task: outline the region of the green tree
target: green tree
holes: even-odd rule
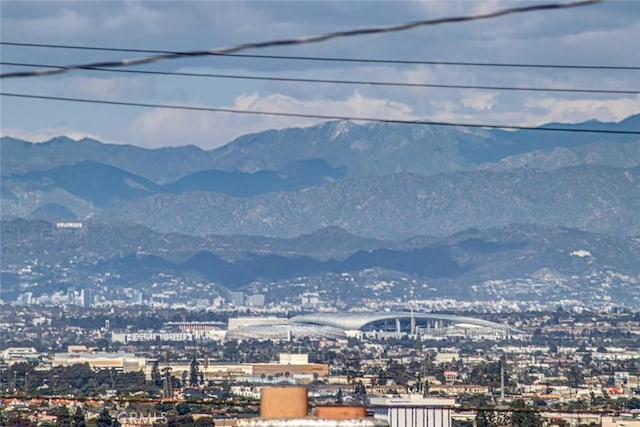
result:
[[[13,413],[6,414],[4,413],[0,413],[0,426],[19,427],[35,427],[36,425],[26,418],[23,414]]]
[[[627,402],[627,408],[631,410],[639,410],[640,408],[640,398],[635,397],[631,397]]]
[[[151,379],[156,386],[161,387],[162,385],[162,376],[159,367],[159,363],[156,359],[154,362],[152,366],[151,375]]]
[[[191,362],[190,368],[189,381],[189,385],[193,386],[197,386],[198,384],[198,372],[199,364],[196,359],[195,357],[194,357]]]
[[[498,422],[496,412],[489,410],[477,410],[475,420],[475,425],[478,427],[498,427]]]
[[[191,408],[190,407],[187,403],[183,402],[177,404],[175,408],[176,412],[179,416],[187,415],[191,412]]]
[[[194,421],[194,426],[197,427],[214,427],[214,421],[212,417],[201,417]]]
[[[572,388],[576,388],[580,386],[583,382],[584,378],[581,367],[577,365],[572,365],[567,375],[569,383]]]
[[[510,405],[512,409],[511,418],[511,426],[516,427],[543,427],[543,421],[541,416],[538,411],[528,407],[522,398],[513,401]]]
[[[379,374],[378,372],[377,383],[379,385],[386,385],[388,381],[388,378],[386,373],[385,370],[380,370]]]
[[[96,421],[96,427],[116,427],[120,424],[113,418],[112,418],[107,408],[103,408]]]
[[[84,412],[81,407],[78,406],[75,412],[72,417],[72,427],[85,427],[85,416]]]
[[[71,427],[72,425],[72,421],[71,416],[67,407],[65,406],[58,408],[55,412],[56,418],[57,416],[56,423],[56,427]]]

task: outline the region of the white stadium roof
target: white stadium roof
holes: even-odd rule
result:
[[[342,330],[359,330],[371,323],[380,321],[397,319],[408,320],[412,318],[416,320],[439,320],[454,324],[472,325],[478,327],[485,327],[506,330],[510,329],[507,325],[476,318],[461,316],[444,314],[399,312],[333,312],[331,313],[314,313],[295,316],[288,320],[292,324],[310,324],[333,327]]]

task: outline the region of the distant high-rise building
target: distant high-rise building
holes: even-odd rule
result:
[[[256,307],[260,307],[264,306],[265,301],[265,297],[264,294],[255,294],[253,295],[248,295],[246,298],[246,304],[247,306]]]
[[[33,304],[33,296],[32,292],[26,292],[19,295],[16,301],[18,305],[22,305],[27,306]]]
[[[243,306],[245,302],[245,296],[244,292],[230,292],[229,295],[230,301],[229,301],[231,305],[238,306]]]
[[[137,290],[133,290],[132,295],[132,303],[135,305],[142,305],[143,303],[143,295],[141,291]]]
[[[76,305],[76,294],[75,290],[70,288],[70,289],[67,290],[67,304],[72,305]]]
[[[94,302],[94,293],[93,289],[85,288],[80,291],[80,297],[82,304],[82,306],[86,308],[90,308],[93,306]]]

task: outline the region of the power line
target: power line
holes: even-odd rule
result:
[[[137,58],[119,61],[110,61],[68,66],[62,69],[56,69],[7,73],[0,74],[0,78],[21,77],[31,77],[63,73],[87,67],[118,67],[147,64],[164,60],[191,57],[207,56],[222,53],[234,53],[250,49],[260,49],[270,47],[298,45],[323,42],[334,39],[356,36],[397,32],[425,26],[430,26],[447,23],[456,23],[487,19],[514,14],[545,10],[563,9],[584,6],[602,2],[602,0],[580,0],[566,3],[551,3],[502,9],[487,13],[464,16],[449,17],[417,21],[388,26],[370,27],[333,32],[314,36],[275,40],[242,44],[230,47],[199,51],[191,51],[159,54],[147,57]]]
[[[211,56],[263,59],[311,61],[328,62],[368,63],[377,64],[418,65],[472,66],[477,67],[533,68],[590,70],[617,70],[636,71],[640,70],[640,66],[619,66],[586,64],[580,65],[554,64],[509,63],[487,62],[411,60],[391,59],[358,58],[336,57],[308,56],[255,54],[224,53],[210,53]],[[105,51],[129,53],[170,54],[181,54],[175,51],[109,47],[54,44],[28,43],[0,41],[0,45],[43,48],[76,50]]]
[[[81,69],[94,71],[124,73],[154,75],[233,79],[287,82],[318,83],[400,87],[440,88],[449,89],[472,89],[506,91],[526,91],[549,92],[578,93],[621,94],[639,94],[640,90],[616,90],[557,88],[523,87],[499,86],[419,83],[391,82],[379,81],[357,80],[319,79],[311,78],[277,77],[229,74],[196,73],[141,70],[119,69],[95,67],[81,67]],[[64,66],[44,64],[6,62],[0,62],[0,65],[52,68],[64,69]]]
[[[99,104],[151,108],[196,111],[219,112],[239,114],[307,118],[330,120],[342,120],[421,125],[443,126],[476,128],[499,129],[545,131],[584,133],[616,134],[625,135],[640,135],[640,131],[585,128],[567,128],[554,126],[544,127],[491,124],[444,122],[436,121],[364,117],[341,115],[329,115],[270,111],[243,110],[230,108],[220,108],[165,104],[117,101],[65,97],[38,95],[0,92],[0,96],[34,99],[61,101],[94,104]]]

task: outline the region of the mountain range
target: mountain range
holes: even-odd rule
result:
[[[36,170],[45,170],[86,161],[98,162],[114,166],[162,185],[196,172],[211,170],[252,172],[264,170],[280,170],[300,160],[323,159],[333,166],[343,166],[347,176],[377,175],[399,172],[411,172],[429,174],[473,169],[482,164],[499,162],[503,159],[528,153],[544,153],[559,149],[571,150],[596,143],[605,144],[612,152],[602,153],[584,161],[589,164],[604,164],[621,153],[638,154],[637,145],[625,146],[624,143],[640,143],[638,135],[540,131],[531,130],[511,131],[420,125],[373,123],[358,124],[344,121],[329,121],[315,126],[266,131],[242,136],[217,149],[206,151],[182,141],[176,141],[175,147],[147,149],[132,145],[103,143],[89,138],[75,140],[62,136],[40,143],[33,143],[9,137],[0,138],[2,176],[22,174]],[[551,127],[573,130],[598,129],[607,130],[640,130],[640,113],[617,123],[600,122],[593,120],[577,124],[563,124],[551,123],[540,128]],[[640,161],[636,158],[624,167],[637,166]],[[558,163],[556,167],[571,166],[576,164]]]
[[[63,207],[69,212],[87,207],[93,212],[103,208],[112,207],[122,202],[158,194],[177,194],[200,191],[244,197],[279,191],[291,191],[325,183],[344,176],[344,168],[333,168],[321,159],[310,159],[298,161],[280,170],[275,171],[267,170],[249,173],[248,172],[211,170],[192,173],[165,185],[159,185],[141,176],[133,174],[117,167],[99,162],[86,160],[70,165],[65,165],[45,170],[37,170],[21,174],[14,174],[2,177],[3,197],[15,202],[6,206],[8,213],[16,203],[29,206],[28,202],[21,200],[27,193],[34,196],[38,214],[48,213],[46,208],[52,205]],[[40,200],[49,201],[44,206]],[[78,200],[75,205],[71,200]],[[57,212],[53,211],[53,219]]]
[[[245,234],[278,237],[292,237],[334,225],[367,238],[402,239],[418,234],[444,235],[472,227],[483,228],[504,226],[515,222],[554,226],[559,225],[618,235],[640,235],[638,220],[639,194],[640,139],[635,135],[583,132],[507,131],[398,124],[328,122],[307,128],[294,128],[242,136],[217,150],[206,151],[190,146],[156,149],[102,143],[87,139],[75,141],[62,137],[38,144],[2,137],[2,218],[83,219],[116,220],[140,224],[159,231],[189,234]],[[640,128],[640,114],[616,123],[587,122],[573,125],[552,124],[545,126],[568,129],[632,130]]]
[[[64,281],[111,277],[129,283],[153,283],[164,275],[200,280],[229,288],[297,292],[300,281],[314,281],[314,287],[336,292],[330,285],[351,274],[353,296],[365,294],[366,281],[399,278],[423,284],[414,293],[422,297],[451,296],[470,298],[535,297],[540,298],[638,298],[640,243],[640,142],[638,135],[589,132],[640,129],[640,113],[617,123],[547,124],[540,130],[511,131],[399,124],[328,122],[309,127],[267,131],[243,136],[222,147],[208,151],[176,141],[180,147],[153,149],[60,137],[38,144],[7,137],[1,138],[2,285],[18,284],[21,262],[37,259],[39,265],[64,266]],[[58,229],[54,223],[63,220],[83,221],[82,230]]]
[[[54,224],[44,221],[11,220],[2,222],[2,269],[27,257],[40,259],[44,264],[64,264],[67,277],[99,277],[106,274],[118,278],[123,283],[152,283],[162,275],[189,276],[238,290],[255,283],[270,283],[366,271],[393,272],[432,285],[427,289],[416,289],[416,298],[429,296],[434,286],[444,296],[468,297],[482,293],[485,298],[497,285],[510,287],[509,292],[516,292],[519,286],[508,282],[517,279],[525,298],[538,297],[542,294],[525,295],[530,283],[545,284],[544,294],[578,292],[576,299],[601,293],[603,283],[610,283],[604,291],[618,298],[640,299],[640,238],[621,238],[561,227],[542,227],[519,224],[482,231],[471,229],[442,238],[431,238],[417,245],[418,237],[401,242],[374,241],[357,237],[337,228],[326,229],[294,239],[269,239],[247,236],[205,236],[197,238],[183,235],[157,233],[139,226],[89,223],[84,230],[57,229]],[[12,289],[8,280],[6,292]]]

